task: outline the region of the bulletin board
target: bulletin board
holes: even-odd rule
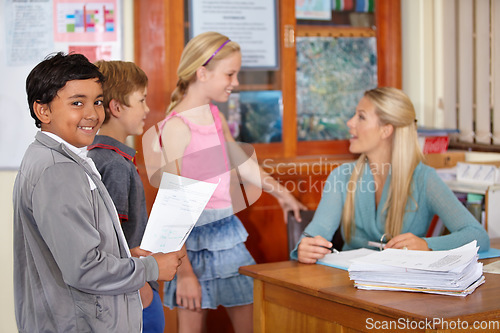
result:
[[[28,146],[32,141],[38,129],[30,115],[25,89],[26,78],[32,68],[50,54],[61,51],[67,53],[71,52],[84,54],[92,62],[100,59],[109,60],[120,60],[123,56],[122,37],[123,33],[122,18],[122,0],[86,1],[64,0],[45,0],[27,1],[5,0],[0,3],[0,46],[0,72],[2,76],[0,83],[0,109],[2,113],[2,129],[0,133],[0,169],[17,169]]]

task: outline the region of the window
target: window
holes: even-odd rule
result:
[[[460,133],[453,137],[449,147],[463,149],[471,149],[487,151],[500,151],[500,61],[494,61],[500,53],[500,2],[493,0],[443,0],[445,1],[425,2],[403,1],[403,16],[410,12],[409,20],[420,20],[423,24],[419,24],[417,29],[411,28],[411,21],[403,28],[404,60],[408,65],[404,70],[404,89],[414,101],[420,123],[428,127],[458,129]]]

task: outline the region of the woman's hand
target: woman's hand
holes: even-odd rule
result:
[[[411,233],[404,233],[406,234],[401,234],[393,238],[385,245],[385,249],[392,248],[398,249],[417,250],[428,251],[430,250],[425,240]]]
[[[298,249],[298,261],[304,263],[312,264],[317,262],[317,260],[323,258],[326,254],[331,253],[330,248],[334,245],[328,241],[324,238],[319,235],[314,237],[304,237],[299,244]]]

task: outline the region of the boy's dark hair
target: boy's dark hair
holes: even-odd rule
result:
[[[77,80],[83,80],[97,78],[100,83],[104,82],[104,77],[96,66],[90,62],[84,55],[78,54],[71,54],[67,55],[62,52],[60,52],[48,56],[36,66],[35,66],[28,76],[26,82],[26,86],[27,98],[30,110],[31,117],[35,120],[36,127],[41,128],[41,121],[35,115],[33,106],[35,102],[42,104],[49,104],[57,95],[58,91],[64,87],[68,81]]]

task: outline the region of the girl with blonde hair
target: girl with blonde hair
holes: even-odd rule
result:
[[[305,233],[314,237],[303,237],[292,252],[291,257],[305,263],[314,263],[330,251],[332,237],[340,224],[344,242],[343,250],[369,247],[368,241],[376,242],[387,241],[384,248],[393,248],[415,250],[445,250],[461,246],[473,240],[477,240],[481,251],[489,250],[489,239],[487,233],[438,176],[435,170],[423,163],[424,159],[418,141],[415,112],[412,102],[401,90],[389,87],[383,87],[366,91],[357,107],[354,116],[347,122],[350,132],[350,151],[361,155],[355,163],[346,163],[333,170],[326,182],[320,203],[311,222],[306,228]],[[434,215],[438,215],[443,221],[450,234],[437,237],[425,237],[431,221]]]
[[[202,332],[208,309],[215,309],[219,306],[224,306],[232,322],[235,332],[252,332],[253,279],[238,273],[238,267],[255,263],[244,243],[248,235],[243,225],[235,215],[235,203],[230,191],[230,173],[236,168],[231,166],[233,156],[228,156],[235,144],[224,116],[211,101],[226,102],[232,92],[239,84],[237,76],[241,66],[241,54],[239,44],[216,32],[206,32],[191,39],[183,51],[178,69],[178,84],[172,95],[165,120],[160,123],[161,142],[168,164],[166,170],[189,178],[219,183],[217,187],[185,244],[188,256],[184,257],[176,278],[171,282],[165,283],[164,304],[171,308],[178,307],[179,332]],[[297,218],[301,209],[306,209],[288,191],[249,159],[249,163],[238,165],[238,177],[251,178],[262,189],[275,196],[285,211],[292,210]],[[252,175],[252,164],[257,172]]]

